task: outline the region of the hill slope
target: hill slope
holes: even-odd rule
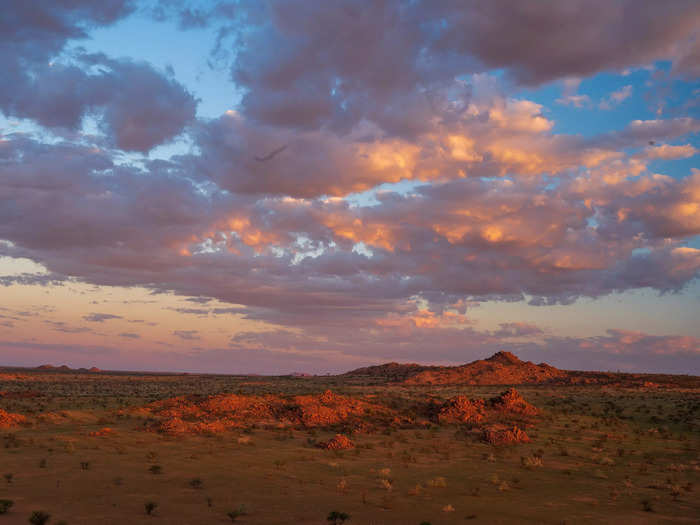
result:
[[[357,369],[343,375],[356,378],[365,377],[410,385],[449,385],[453,384],[476,385],[559,384],[614,384],[623,386],[653,388],[663,385],[673,385],[681,387],[696,388],[700,383],[700,378],[692,376],[679,376],[655,374],[622,373],[562,370],[545,363],[536,364],[529,361],[523,361],[510,352],[498,352],[491,357],[457,366],[429,366],[412,363],[408,364],[390,363]]]
[[[513,354],[508,352],[498,352],[489,358],[472,362],[461,366],[453,367],[446,367],[430,370],[423,370],[405,379],[404,384],[458,384],[479,385],[543,383],[567,377],[567,371],[560,370],[545,363],[537,364],[527,361],[523,361]]]

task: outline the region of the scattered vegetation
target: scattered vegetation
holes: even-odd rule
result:
[[[153,515],[159,505],[156,502],[152,501],[147,501],[144,505],[145,511],[148,516]]]
[[[244,516],[248,514],[246,507],[244,505],[240,505],[238,508],[230,511],[226,514],[229,519],[233,522],[235,522],[239,517]]]
[[[95,481],[98,474],[106,479],[115,514],[127,512],[134,493],[161,503],[143,507],[147,515],[158,513],[160,521],[230,521],[270,523],[319,520],[313,510],[328,504],[342,506],[353,523],[417,524],[416,508],[434,513],[418,515],[429,523],[455,523],[478,518],[484,522],[555,521],[561,516],[577,514],[584,505],[592,522],[619,519],[646,512],[673,521],[692,521],[700,512],[697,489],[700,478],[700,461],[697,456],[700,427],[700,383],[688,378],[653,378],[654,387],[613,375],[601,375],[597,383],[558,381],[516,387],[451,384],[426,385],[403,383],[386,388],[386,378],[371,374],[307,378],[226,376],[106,374],[95,375],[45,372],[3,384],[3,388],[42,392],[41,396],[0,396],[0,409],[25,418],[23,424],[0,431],[4,491],[0,511],[16,515],[21,503],[39,507],[47,504],[36,494],[54,494],[65,503],[65,513],[78,513],[68,494],[78,489],[88,495],[79,510],[86,520],[99,521],[105,506],[92,504],[103,487]],[[236,486],[235,498],[255,506],[255,519],[244,519],[244,506],[231,511],[231,486]],[[521,365],[490,362],[499,371]],[[525,504],[531,501],[546,502],[557,498],[556,506]],[[281,502],[293,500],[300,503],[292,509]],[[155,479],[150,476],[163,473],[164,464],[168,475]]]
[[[51,516],[49,513],[42,511],[33,511],[29,518],[29,522],[33,525],[45,525],[50,520]]]
[[[5,514],[9,512],[10,508],[14,505],[14,501],[13,500],[5,499],[0,499],[0,514]]]
[[[335,510],[329,513],[326,519],[330,524],[335,525],[340,525],[344,523],[350,519],[350,515],[344,512],[339,511]]]

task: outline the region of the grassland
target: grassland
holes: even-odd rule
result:
[[[568,523],[700,523],[700,389],[691,387],[634,388],[611,385],[517,385],[518,392],[540,412],[526,427],[531,442],[499,447],[484,442],[473,424],[441,424],[418,418],[353,433],[341,424],[308,428],[299,425],[253,424],[209,434],[173,435],[152,430],[152,416],[139,410],[150,403],[179,396],[229,394],[284,397],[319,394],[327,390],[354,399],[366,399],[402,414],[419,413],[427,398],[446,400],[456,395],[488,399],[509,386],[428,386],[385,383],[375,377],[333,376],[311,378],[89,373],[17,369],[0,371],[0,409],[27,417],[25,423],[0,429],[0,498],[14,503],[0,518],[0,525],[26,523],[34,510],[51,514],[50,524],[188,524],[221,523],[268,524],[326,524],[332,510],[349,515],[346,524]],[[356,445],[351,450],[324,450],[316,444],[345,431]]]

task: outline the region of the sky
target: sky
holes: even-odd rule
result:
[[[458,365],[504,350],[561,368],[700,374],[700,3],[695,0],[450,1],[132,0],[34,0],[9,3],[0,17],[0,313],[0,365],[35,366],[47,363],[108,369],[241,373],[333,373],[390,361]]]

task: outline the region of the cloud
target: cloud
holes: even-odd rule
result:
[[[64,322],[60,321],[44,320],[44,323],[50,326],[52,330],[68,333],[78,334],[79,333],[93,333],[92,329],[87,327],[81,327],[71,326]]]
[[[195,303],[200,304],[206,304],[210,302],[212,298],[202,297],[190,297],[185,299],[186,301]]]
[[[625,100],[631,96],[633,89],[632,85],[626,85],[618,90],[611,93],[610,98],[613,102],[619,103]]]
[[[642,7],[634,0],[611,3],[599,0],[555,4],[532,1],[513,3],[500,1],[492,2],[384,2],[360,8],[342,1],[324,2],[322,6],[296,2],[242,3],[228,13],[215,5],[208,13],[217,22],[233,17],[229,30],[236,49],[231,71],[233,80],[245,89],[243,112],[255,121],[302,130],[326,126],[345,131],[364,119],[372,120],[389,133],[408,132],[407,117],[421,114],[420,101],[427,88],[452,82],[457,77],[492,70],[503,70],[520,84],[537,85],[561,79],[590,76],[603,71],[620,71],[662,60],[671,60],[677,73],[695,71],[694,46],[700,7],[691,0],[675,2],[671,6],[646,4]]]
[[[599,109],[608,110],[618,105],[628,98],[632,95],[633,87],[632,85],[626,85],[621,88],[611,93],[607,99],[602,100],[599,104]]]
[[[542,329],[535,325],[519,322],[513,322],[509,323],[501,323],[499,329],[492,334],[497,337],[507,338],[516,337],[525,337],[541,335],[544,333]]]
[[[650,134],[676,137],[697,128],[689,118],[633,124],[618,132],[588,139],[551,135],[530,105],[490,105],[484,144],[491,144],[491,126],[506,135],[492,147],[524,133],[542,156],[530,169],[562,169],[558,185],[525,172],[522,177],[437,179],[406,194],[386,192],[376,194],[378,205],[358,207],[339,199],[233,194],[212,187],[205,193],[189,177],[191,157],[148,163],[149,177],[126,165],[115,166],[106,152],[68,143],[40,144],[24,137],[8,137],[0,146],[4,164],[0,169],[0,237],[13,242],[3,252],[37,260],[58,276],[74,276],[96,284],[140,286],[197,297],[211,297],[245,307],[189,309],[197,315],[230,313],[284,325],[344,322],[361,323],[392,312],[412,316],[411,297],[422,296],[435,312],[461,300],[499,298],[519,300],[530,294],[535,304],[568,303],[582,296],[595,297],[618,291],[650,286],[663,291],[679,290],[697,275],[700,257],[681,243],[700,231],[695,219],[697,174],[680,179],[644,174],[643,161],[608,148],[609,141],[626,147],[643,145]],[[445,159],[421,153],[424,169],[444,173]],[[446,137],[445,146],[464,149],[469,145]],[[354,250],[360,243],[371,251],[371,256]],[[217,158],[203,156],[201,160],[218,164]],[[577,170],[567,176],[564,166]],[[456,156],[451,149],[440,155]],[[473,161],[476,166],[492,161]]]
[[[670,59],[674,76],[694,70],[691,42],[700,12],[697,1],[639,8],[637,2],[489,2],[383,2],[359,7],[341,2],[239,2],[234,10],[219,2],[197,7],[186,3],[162,5],[160,16],[178,16],[184,28],[218,24],[220,51],[236,40],[230,76],[244,96],[240,105],[215,119],[196,119],[196,98],[172,77],[143,62],[87,53],[72,46],[91,31],[129,15],[130,4],[113,0],[103,4],[35,2],[34,11],[18,6],[0,34],[0,110],[7,116],[31,119],[42,131],[33,134],[9,133],[0,136],[0,254],[39,261],[51,273],[2,276],[0,285],[47,284],[76,280],[101,285],[146,287],[155,293],[174,292],[193,304],[175,311],[198,316],[233,315],[268,324],[269,331],[235,335],[230,346],[251,356],[265,347],[285,350],[259,357],[262,364],[279,357],[307,364],[303,348],[349,363],[370,356],[413,356],[435,346],[434,357],[445,360],[473,357],[504,344],[527,351],[581,351],[580,341],[564,341],[523,323],[505,323],[491,332],[476,332],[466,313],[471,304],[494,300],[557,304],[648,286],[663,293],[683,290],[700,272],[700,252],[689,244],[700,231],[700,177],[697,170],[671,177],[648,171],[649,162],[691,157],[700,122],[690,116],[629,122],[595,135],[562,134],[547,108],[514,88],[562,81],[561,104],[592,104],[576,92],[583,77]],[[124,151],[146,152],[184,132],[192,147],[165,160],[124,155]],[[605,348],[624,344],[632,336],[611,333],[589,342]],[[204,338],[197,330],[174,330],[173,336],[185,342]],[[608,96],[609,103],[622,103],[633,91],[628,85]],[[87,118],[95,121],[100,134],[91,137],[80,133]],[[92,312],[83,319],[100,323],[120,316]],[[665,340],[638,339],[650,352]],[[230,305],[208,305],[213,298]]]
[[[0,276],[0,286],[25,285],[56,286],[61,286],[66,279],[65,277],[49,274],[37,274],[23,273],[19,275]]]
[[[698,149],[689,144],[681,145],[675,145],[664,144],[656,146],[650,146],[645,149],[645,154],[647,158],[652,159],[672,160],[675,159],[692,157],[698,153]]]
[[[107,320],[122,319],[123,317],[118,315],[106,313],[92,313],[84,316],[83,315],[83,319],[90,322],[94,322],[101,323]]]
[[[200,340],[199,332],[196,330],[176,330],[172,331],[173,335],[183,340]]]
[[[599,335],[584,337],[543,336],[543,332],[532,324],[523,330],[506,323],[498,332],[482,332],[470,327],[412,326],[407,332],[405,327],[382,331],[366,328],[346,332],[347,339],[338,336],[328,341],[323,330],[317,330],[305,335],[285,330],[272,330],[264,332],[246,332],[238,334],[231,340],[232,356],[241,351],[255,352],[267,348],[279,349],[289,355],[323,356],[335,363],[349,362],[378,363],[393,361],[457,365],[484,358],[499,350],[511,351],[523,359],[547,363],[563,369],[594,370],[653,371],[659,373],[686,373],[700,371],[700,339],[687,336],[652,335],[647,333],[610,329]],[[513,339],[527,335],[536,336],[534,340],[518,341]],[[333,370],[345,371],[354,365],[336,365]]]
[[[0,83],[0,110],[8,116],[31,119],[41,125],[59,132],[80,130],[85,117],[94,116],[105,133],[107,143],[123,150],[145,152],[179,134],[195,116],[196,100],[183,86],[154,69],[151,65],[123,59],[118,60],[99,54],[90,55],[79,51],[66,54],[68,59],[56,58],[64,49],[69,40],[86,38],[88,28],[112,24],[133,10],[129,1],[110,0],[99,5],[81,0],[65,5],[41,0],[28,6],[14,6],[0,24],[0,65],[3,71],[3,79]]]
[[[588,95],[576,94],[578,95],[573,95],[563,96],[560,98],[556,99],[556,102],[561,105],[572,106],[576,108],[582,108],[590,106],[591,100]]]

